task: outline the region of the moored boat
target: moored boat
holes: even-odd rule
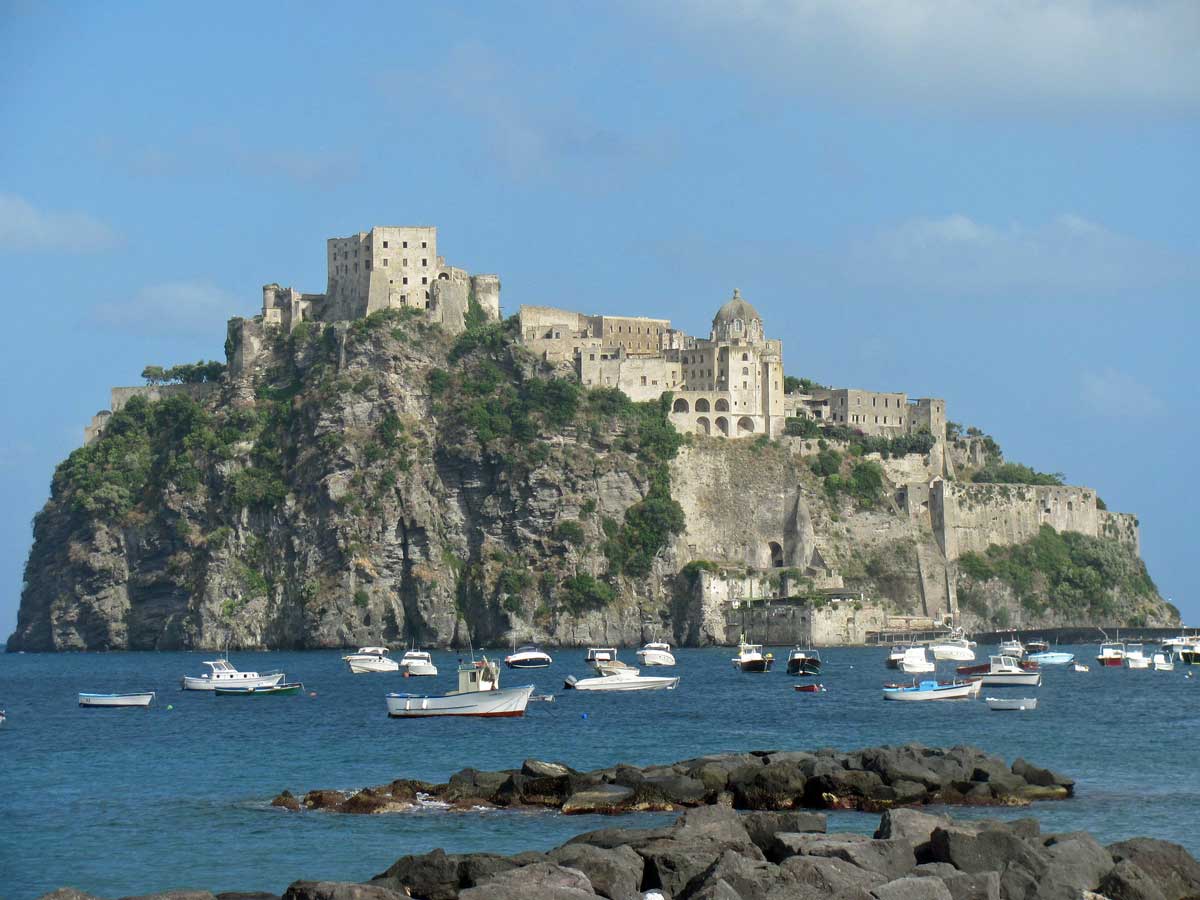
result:
[[[594,667],[597,662],[607,662],[616,659],[617,655],[617,649],[612,647],[588,647],[585,658],[585,662]]]
[[[492,717],[523,717],[534,687],[530,685],[512,688],[501,688],[499,681],[499,666],[485,657],[482,662],[463,663],[458,666],[459,690],[439,695],[424,695],[409,693],[390,693],[385,697],[389,718],[419,718],[449,716]]]
[[[78,697],[78,706],[88,708],[113,707],[148,707],[155,698],[155,692],[114,693],[89,693],[79,692]]]
[[[354,653],[341,657],[346,663],[351,673],[356,674],[387,672],[394,672],[400,670],[400,663],[389,657],[388,647],[361,647]]]
[[[183,690],[213,690],[218,686],[265,687],[277,684],[285,677],[283,672],[274,672],[262,673],[238,670],[226,659],[204,661],[203,665],[208,666],[210,671],[200,676],[185,676],[180,680]]]
[[[1124,665],[1125,649],[1125,644],[1118,642],[1107,642],[1102,645],[1096,660],[1098,664],[1104,667],[1120,667]]]
[[[532,644],[527,644],[516,648],[513,653],[507,656],[504,661],[506,666],[513,669],[523,669],[544,668],[550,666],[553,661],[551,656]]]
[[[816,693],[825,692],[825,689],[822,684],[816,683],[805,683],[792,685],[795,691],[803,693]]]
[[[1089,667],[1085,664],[1077,662],[1073,664],[1073,671],[1078,672],[1086,672],[1090,671]]]
[[[1036,709],[1037,705],[1037,698],[998,698],[988,697],[984,699],[990,710],[999,711],[1023,711]]]
[[[1040,686],[1042,678],[1042,674],[1038,670],[1031,671],[1022,667],[1016,658],[1007,656],[989,656],[988,671],[979,675],[982,684],[988,686],[1005,686],[1009,685],[1028,686]]]
[[[676,660],[669,645],[664,642],[652,641],[644,645],[636,654],[640,664],[644,666],[675,666]]]
[[[676,688],[680,680],[678,676],[641,676],[635,668],[630,667],[608,675],[579,679],[570,674],[564,681],[564,688],[582,691],[638,691],[663,689],[672,690]]]
[[[1076,656],[1070,653],[1054,651],[1045,651],[1032,654],[1026,657],[1027,661],[1033,662],[1039,665],[1066,665],[1074,662]]]
[[[935,701],[969,699],[978,695],[980,688],[978,682],[972,681],[941,682],[934,680],[926,680],[906,686],[902,685],[884,686],[883,691],[884,700],[903,701]]]
[[[1050,643],[1041,638],[1034,638],[1025,641],[1024,644],[1026,655],[1042,653],[1049,651]]]
[[[419,677],[430,677],[438,675],[438,670],[429,652],[413,649],[406,652],[400,661],[399,666],[404,676]]]
[[[1025,646],[1018,639],[1010,639],[999,644],[997,651],[999,655],[1011,657],[1019,660],[1025,656],[1026,650]]]
[[[935,661],[945,660],[965,662],[975,660],[974,650],[976,643],[967,639],[962,629],[954,629],[947,638],[933,642],[929,649]]]
[[[1139,669],[1137,670],[1149,669],[1151,660],[1146,655],[1144,651],[1144,645],[1139,643],[1131,643],[1126,646],[1124,661],[1126,667],[1130,669]]]
[[[222,687],[217,687],[214,691],[217,696],[242,696],[251,697],[284,695],[286,696],[295,695],[303,691],[303,684],[299,682],[292,682],[263,687],[242,687],[238,686]]]
[[[592,665],[593,669],[601,676],[613,675],[624,672],[638,674],[639,669],[615,658],[610,660],[597,660]]]
[[[1152,661],[1153,669],[1157,671],[1173,671],[1175,666],[1172,658],[1162,652],[1154,653]]]
[[[901,662],[899,668],[906,674],[925,674],[934,672],[936,667],[934,662],[928,658],[924,647],[911,647],[906,652],[904,658]]]
[[[737,655],[732,660],[733,666],[743,672],[754,673],[762,673],[769,672],[774,662],[773,654],[769,653],[763,654],[762,645],[746,643],[743,634]]]
[[[786,671],[788,675],[801,676],[814,676],[821,674],[822,662],[819,652],[812,648],[804,648],[797,646],[790,651],[787,661]]]
[[[898,669],[908,649],[908,645],[894,645],[890,650],[885,662],[887,668]]]

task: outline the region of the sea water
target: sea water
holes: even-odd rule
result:
[[[648,826],[671,820],[672,814],[566,817],[552,811],[451,811],[435,808],[377,816],[287,812],[269,805],[279,790],[354,789],[402,777],[441,781],[460,768],[517,768],[525,758],[559,760],[581,770],[611,765],[667,763],[707,753],[761,749],[843,749],[916,741],[930,746],[975,745],[1011,761],[1019,756],[1077,778],[1076,798],[1025,809],[957,809],[954,815],[1037,816],[1047,831],[1088,830],[1105,843],[1141,834],[1173,840],[1200,854],[1193,812],[1200,800],[1200,773],[1194,739],[1200,727],[1200,677],[1186,678],[1186,666],[1171,672],[1104,670],[1094,664],[1095,647],[1074,647],[1091,672],[1049,666],[1041,688],[984,688],[984,694],[1039,697],[1035,712],[991,712],[982,701],[913,704],[882,701],[881,683],[904,676],[885,668],[883,649],[832,649],[822,653],[826,668],[818,679],[795,679],[784,674],[786,648],[776,648],[776,672],[746,675],[733,669],[729,648],[678,650],[676,667],[647,672],[682,676],[675,691],[597,694],[561,690],[565,675],[588,676],[581,649],[554,650],[551,669],[501,672],[505,687],[531,683],[556,700],[531,703],[524,719],[387,719],[384,700],[387,691],[439,692],[455,688],[458,653],[434,652],[438,677],[405,679],[398,674],[351,675],[337,652],[233,652],[231,661],[242,670],[283,670],[306,687],[305,695],[246,699],[178,690],[181,675],[202,673],[211,653],[0,654],[0,706],[9,713],[0,730],[0,898],[24,900],[67,884],[107,898],[175,888],[282,891],[294,879],[366,881],[402,855],[443,847],[449,852],[545,850],[582,831],[605,826]],[[152,709],[79,709],[77,692],[158,691]],[[836,812],[830,830],[872,831],[879,816]],[[792,691],[800,680],[820,681],[828,690],[817,695]]]

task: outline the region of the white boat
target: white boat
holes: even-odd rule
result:
[[[1187,651],[1192,652],[1200,650],[1200,634],[1195,634],[1191,635],[1182,635],[1162,642],[1162,651],[1169,656]]]
[[[1127,668],[1132,669],[1149,669],[1152,660],[1144,654],[1144,645],[1139,643],[1131,643],[1126,646],[1124,661]]]
[[[1033,653],[1043,653],[1049,651],[1050,646],[1048,641],[1036,637],[1031,639],[1027,639],[1024,645],[1027,656]]]
[[[889,668],[898,669],[908,649],[908,645],[895,645],[890,649],[888,657],[886,659],[886,666]]]
[[[1152,660],[1153,669],[1157,671],[1173,671],[1175,667],[1173,659],[1162,652],[1154,653]]]
[[[202,665],[209,666],[210,672],[200,676],[185,676],[181,679],[182,689],[187,690],[214,690],[217,686],[266,687],[277,685],[284,677],[284,672],[272,672],[264,673],[239,671],[231,665],[227,659],[205,661]]]
[[[998,655],[1012,657],[1019,660],[1024,657],[1026,650],[1020,641],[1015,639],[1001,642],[998,647]]]
[[[986,697],[985,701],[989,709],[996,711],[1017,711],[1034,710],[1037,706],[1037,698],[1000,698]]]
[[[599,675],[604,676],[612,675],[624,672],[631,673],[635,675],[639,674],[639,669],[615,658],[610,660],[596,660],[593,664],[593,668]]]
[[[606,648],[588,648],[585,660],[588,664],[594,666],[596,662],[606,662],[616,659],[618,649],[610,647]]]
[[[666,689],[671,691],[678,686],[679,676],[668,677],[660,676],[639,676],[638,670],[630,668],[610,675],[580,679],[572,675],[565,678],[564,688],[585,691],[636,691]]]
[[[436,676],[438,672],[437,667],[433,664],[431,656],[428,652],[415,650],[406,651],[400,662],[399,666],[405,676]]]
[[[78,693],[78,706],[83,707],[148,707],[155,697],[155,692],[117,693]]]
[[[1075,662],[1075,655],[1070,653],[1054,651],[1045,651],[1031,654],[1026,657],[1027,661],[1036,662],[1039,666],[1052,665],[1066,665]]]
[[[1101,645],[1101,649],[1096,659],[1099,665],[1103,667],[1120,667],[1124,664],[1125,650],[1125,645],[1120,642],[1106,642]]]
[[[979,675],[983,685],[990,686],[1016,685],[1021,686],[1040,686],[1042,679],[1041,671],[1024,669],[1017,658],[1009,656],[989,656],[989,670]]]
[[[763,654],[762,645],[749,644],[744,641],[746,636],[742,635],[737,654],[732,660],[733,667],[743,672],[763,673],[769,672],[774,662],[773,654],[769,653]]]
[[[1073,671],[1078,672],[1086,672],[1090,671],[1088,665],[1077,662],[1073,664]]]
[[[355,674],[386,672],[394,672],[399,670],[400,664],[395,660],[389,657],[389,650],[384,647],[362,647],[357,652],[341,657],[347,664],[350,671]]]
[[[934,662],[928,659],[924,647],[911,647],[906,652],[899,666],[900,670],[907,674],[925,674],[934,672],[936,667]]]
[[[552,657],[539,649],[536,645],[528,644],[516,648],[513,653],[505,657],[504,663],[508,668],[521,669],[544,668],[550,666],[553,661]]]
[[[485,658],[480,662],[463,663],[458,666],[459,690],[437,695],[425,695],[410,693],[388,693],[385,698],[389,717],[412,718],[451,716],[492,717],[522,717],[533,690],[533,685],[502,689],[499,685],[499,665]]]
[[[885,700],[915,702],[969,699],[978,696],[980,689],[979,681],[956,681],[941,683],[935,680],[925,680],[910,686],[902,685],[891,685],[883,687],[883,696]]]
[[[677,663],[669,645],[664,642],[649,642],[635,653],[641,666],[673,666]]]
[[[973,648],[975,644],[965,639],[952,639],[937,642],[933,644],[929,648],[935,660],[972,661],[976,658]]]

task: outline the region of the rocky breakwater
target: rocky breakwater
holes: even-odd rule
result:
[[[910,744],[841,752],[830,749],[811,751],[757,751],[705,756],[666,765],[640,767],[622,764],[583,773],[561,763],[527,760],[520,768],[495,771],[465,769],[439,784],[404,779],[351,792],[323,789],[297,796],[286,790],[273,800],[274,805],[295,811],[312,810],[367,814],[397,812],[427,801],[443,802],[455,808],[499,807],[503,808],[550,807],[567,814],[666,811],[721,804],[748,810],[839,809],[879,811],[899,806],[938,804],[1021,806],[1036,800],[1059,800],[1072,796],[1074,783],[1070,778],[1019,759],[1009,764],[974,747],[933,748]]]
[[[601,897],[611,900],[995,900],[1181,900],[1200,896],[1200,864],[1180,846],[1144,837],[1104,846],[1084,832],[1044,834],[1035,820],[965,822],[906,809],[885,810],[875,834],[827,833],[824,814],[798,811],[741,813],[720,805],[689,810],[668,827],[652,829],[603,829],[579,835],[554,850],[504,856],[486,853],[448,854],[441,850],[403,857],[368,883],[298,881],[287,887],[282,900],[525,900],[578,900]],[[208,892],[172,892],[138,900],[214,900]],[[67,888],[45,896],[42,900],[96,900],[88,895]],[[267,900],[266,894],[224,894],[215,900]]]

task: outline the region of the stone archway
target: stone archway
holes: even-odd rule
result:
[[[755,429],[754,423],[751,418],[743,416],[737,420],[737,432],[739,436],[747,435],[754,433]]]
[[[672,412],[689,413],[689,405],[687,400],[683,398],[678,398],[673,402]]]
[[[767,543],[771,561],[771,567],[776,568],[780,568],[784,567],[784,563],[783,550],[781,544],[775,541],[771,541]]]
[[[725,436],[729,436],[729,423],[727,418],[723,416],[716,418],[715,423],[718,431]]]
[[[711,425],[710,421],[707,417],[701,416],[696,419],[696,433],[700,434],[709,435],[711,434]]]
[[[710,404],[708,400],[704,398],[701,398],[695,401],[695,412],[710,412]]]
[[[729,411],[729,404],[727,400],[723,398],[721,398],[716,401],[715,409],[719,412],[722,411]]]

